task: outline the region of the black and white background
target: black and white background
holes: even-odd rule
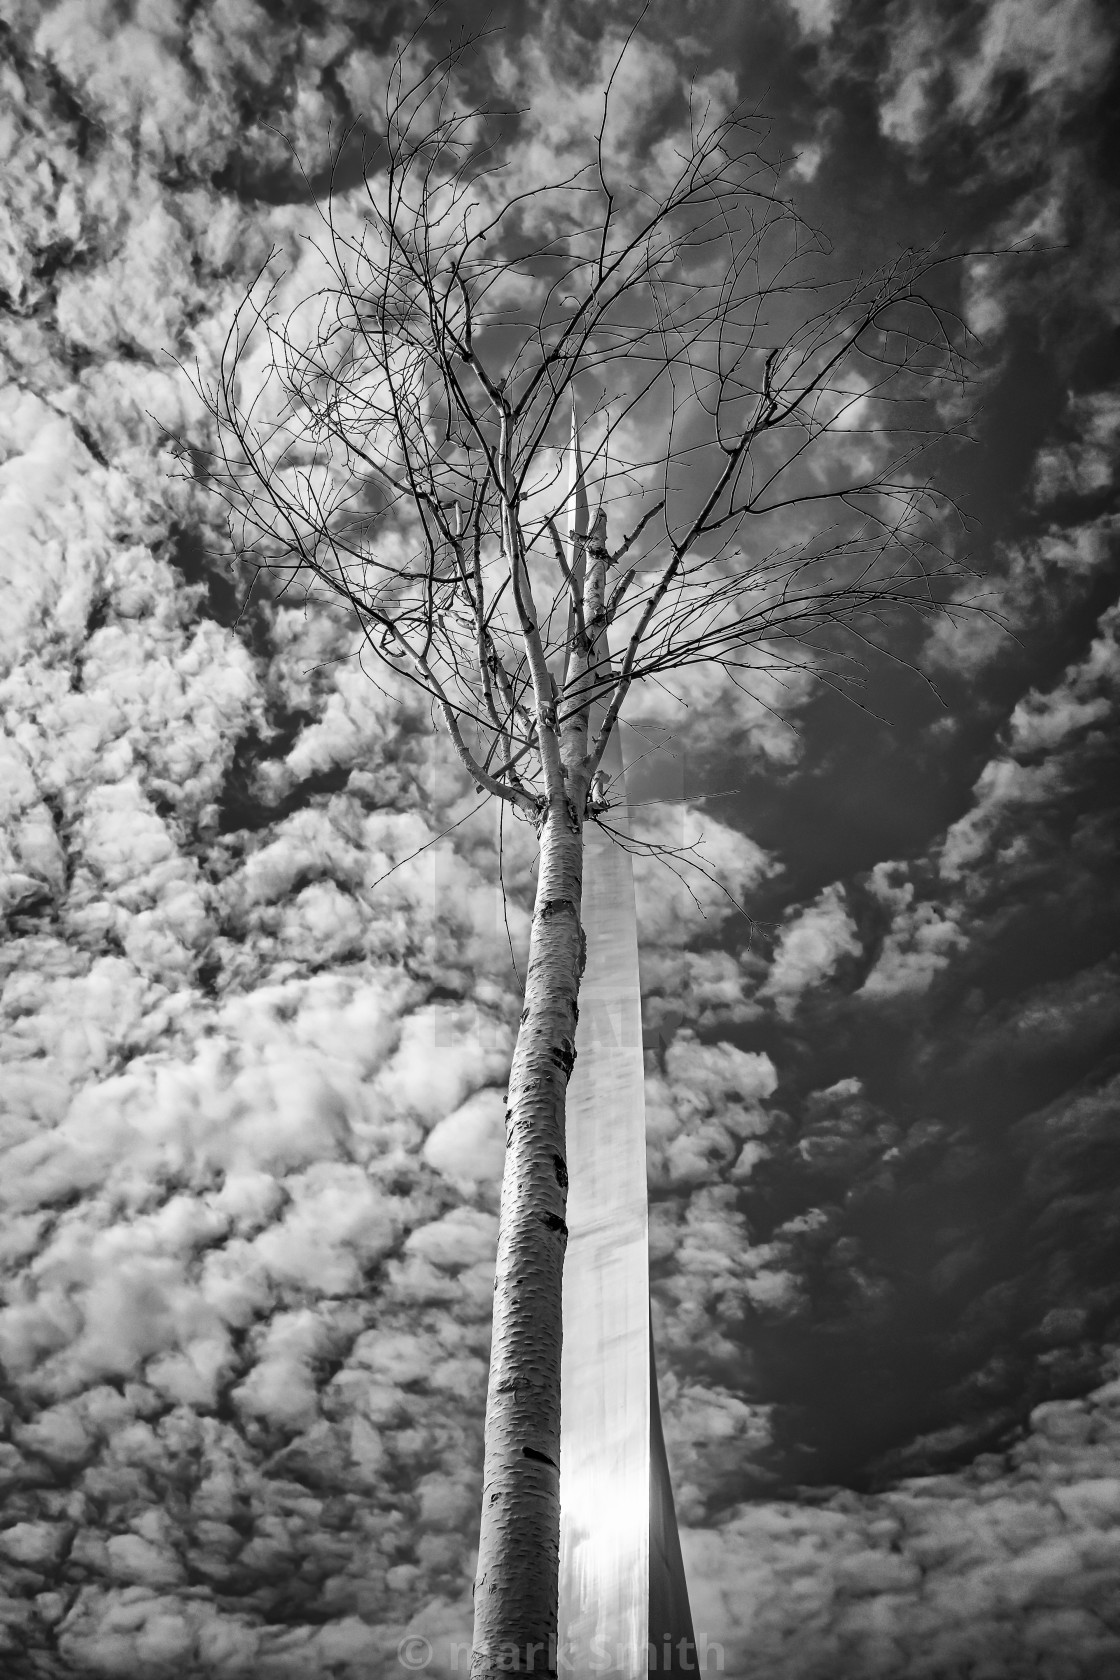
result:
[[[0,1668],[5,1676],[397,1677],[401,1637],[422,1634],[441,1673],[469,1631],[504,1079],[520,1004],[497,894],[494,816],[484,811],[373,884],[471,808],[415,695],[379,695],[354,662],[348,622],[256,589],[224,564],[217,505],[175,473],[164,429],[203,425],[169,352],[210,372],[235,303],[273,243],[286,252],[293,289],[313,279],[307,192],[282,135],[322,186],[332,131],[378,104],[394,42],[421,14],[408,5],[227,0],[0,2],[0,890],[3,896]],[[1114,12],[1101,0],[653,0],[618,81],[620,162],[673,140],[693,85],[715,109],[742,99],[767,111],[789,189],[850,272],[912,244],[1035,255],[972,258],[960,271],[959,305],[980,339],[975,445],[946,457],[947,485],[970,519],[945,535],[1012,629],[975,617],[913,635],[902,651],[925,676],[873,661],[865,711],[797,683],[748,698],[702,673],[648,710],[673,747],[640,773],[688,802],[648,806],[649,832],[689,840],[756,919],[752,929],[701,876],[691,896],[654,861],[639,864],[655,1297],[665,1418],[698,1631],[722,1648],[726,1673],[764,1680],[1099,1680],[1120,1674],[1120,1168],[1116,726],[1120,684],[1116,495],[1120,293]],[[580,156],[634,6],[449,4],[426,28],[433,45],[488,20],[482,64],[497,97],[525,108],[516,152],[524,179]],[[506,860],[513,942],[523,941],[531,879],[515,838]]]

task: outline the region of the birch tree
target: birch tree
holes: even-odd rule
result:
[[[964,373],[961,330],[937,295],[944,266],[929,253],[903,252],[885,268],[844,283],[820,277],[826,247],[801,220],[763,154],[764,130],[744,114],[694,110],[676,152],[662,146],[632,181],[611,165],[612,82],[582,167],[564,179],[517,188],[517,118],[463,103],[459,54],[428,62],[415,44],[395,60],[361,182],[318,203],[315,242],[322,283],[292,302],[280,252],[275,252],[236,310],[213,382],[200,381],[211,417],[207,482],[227,503],[231,543],[240,563],[343,604],[367,659],[421,689],[472,782],[535,831],[539,857],[524,1000],[508,1086],[471,1675],[551,1669],[556,1637],[562,1273],[566,1233],[565,1091],[573,1064],[585,936],[581,923],[583,835],[587,823],[608,820],[611,793],[599,770],[608,739],[633,691],[702,666],[749,690],[758,671],[810,672],[834,686],[848,680],[846,635],[871,638],[897,610],[939,611],[939,581],[954,569],[937,544],[941,509],[920,462]],[[595,510],[586,541],[566,520],[573,406],[581,407],[585,457],[576,474]]]

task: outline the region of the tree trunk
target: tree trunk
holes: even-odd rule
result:
[[[555,1671],[557,1626],[562,1275],[566,1235],[565,1093],[575,1056],[577,1000],[584,945],[580,916],[583,850],[582,824],[575,805],[563,792],[553,797],[540,833],[539,869],[523,1013],[512,1065],[506,1114],[506,1152],[499,1223],[492,1344],[486,1414],[484,1479],[471,1680],[521,1673],[544,1675]]]

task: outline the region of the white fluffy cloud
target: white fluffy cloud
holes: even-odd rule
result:
[[[656,949],[685,947],[706,920],[715,927],[737,915],[737,907],[775,868],[775,863],[756,843],[715,816],[683,803],[661,804],[635,812],[632,825],[640,943]]]
[[[434,1168],[456,1183],[483,1181],[500,1184],[505,1148],[504,1127],[505,1095],[502,1090],[492,1087],[473,1094],[467,1101],[439,1120],[426,1139],[422,1156]]]
[[[844,957],[858,955],[862,948],[855,923],[847,907],[843,886],[835,883],[823,889],[810,906],[789,916],[779,935],[772,966],[759,995],[773,998],[779,1014],[788,1019],[794,1014],[803,995],[831,977]]]

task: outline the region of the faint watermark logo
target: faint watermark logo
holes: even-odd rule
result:
[[[510,1675],[591,1673],[605,1675],[647,1671],[652,1674],[723,1674],[725,1665],[724,1646],[701,1633],[694,1639],[650,1641],[643,1652],[632,1652],[628,1647],[599,1638],[592,1639],[586,1648],[577,1648],[569,1642],[535,1643],[522,1647],[511,1644],[501,1646],[494,1655],[492,1664]],[[419,1633],[407,1634],[397,1645],[398,1664],[412,1674],[429,1668],[445,1673],[469,1672],[472,1649],[470,1643],[448,1639],[436,1645]]]
[[[402,1668],[412,1672],[423,1670],[432,1664],[434,1655],[433,1647],[427,1638],[417,1633],[404,1637],[399,1643],[397,1649],[398,1660]]]

